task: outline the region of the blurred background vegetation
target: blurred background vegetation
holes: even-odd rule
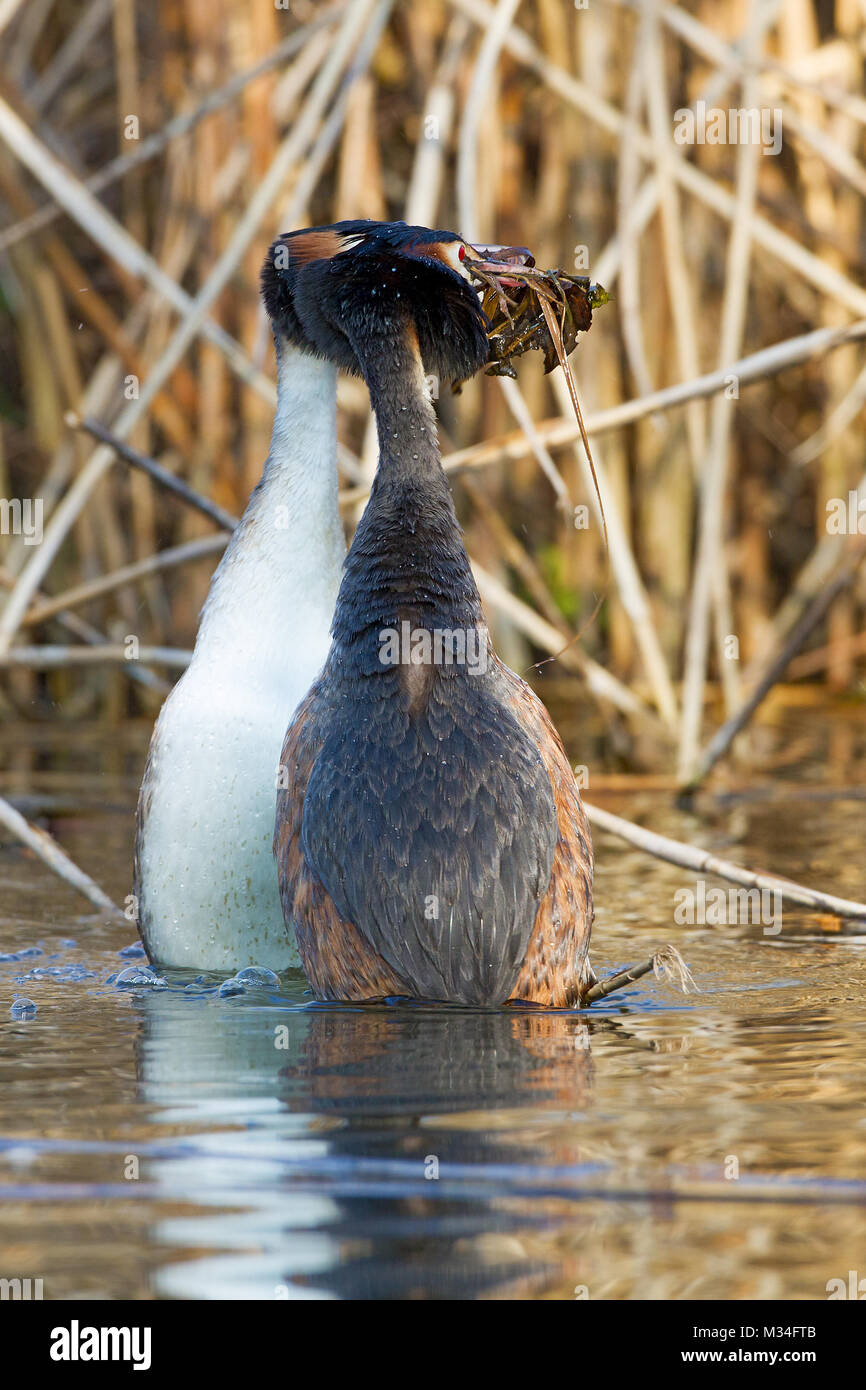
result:
[[[563,650],[606,594],[598,616],[543,674],[541,689],[569,679],[577,702],[597,705],[630,759],[691,769],[707,726],[738,710],[806,613],[808,627],[775,677],[863,697],[866,593],[853,499],[846,535],[828,532],[828,502],[861,487],[866,386],[864,5],[861,0],[702,0],[686,5],[560,0],[339,0],[333,4],[263,0],[0,0],[0,498],[44,499],[43,544],[0,535],[0,707],[18,718],[152,718],[194,640],[199,609],[226,533],[68,422],[68,413],[92,417],[232,513],[240,513],[267,454],[273,407],[273,352],[257,291],[266,246],[282,229],[346,218],[406,219],[531,248],[539,265],[588,274],[614,293],[571,358],[607,508],[610,560],[560,371],[546,377],[538,354],[520,359],[517,387],[484,377],[439,402],[444,452],[495,638],[504,657],[520,671]],[[365,389],[349,380],[340,384],[341,482],[349,537],[376,459]],[[767,140],[680,143],[682,109],[757,109]],[[653,394],[710,373],[721,374],[683,403]]]

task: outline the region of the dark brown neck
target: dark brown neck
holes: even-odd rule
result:
[[[354,640],[410,615],[418,625],[428,628],[474,628],[481,619],[480,602],[440,459],[435,414],[425,382],[423,368],[411,330],[387,338],[370,339],[356,346],[375,410],[379,441],[379,463],[372,491],[347,559],[333,626],[336,641],[352,644]]]

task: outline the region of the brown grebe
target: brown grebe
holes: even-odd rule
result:
[[[592,862],[590,832],[569,763],[544,706],[530,688],[494,655],[440,458],[428,375],[444,383],[468,378],[489,360],[484,317],[464,266],[465,244],[452,233],[396,224],[373,224],[344,250],[311,260],[290,276],[293,308],[306,339],[334,364],[363,373],[378,421],[379,459],[375,483],[344,566],[325,667],[296,713],[284,741],[274,840],[284,914],[316,996],[334,1001],[407,996],[496,1005],[512,998],[559,1006],[578,1003],[594,979],[589,962]]]

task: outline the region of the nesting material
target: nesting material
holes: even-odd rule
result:
[[[510,247],[491,253],[483,259],[466,261],[466,266],[482,285],[481,305],[489,321],[490,363],[486,369],[487,375],[516,377],[512,360],[528,351],[537,350],[543,352],[545,372],[550,372],[558,364],[565,368],[565,359],[576,346],[578,334],[591,328],[593,309],[608,302],[610,295],[587,277],[571,275],[559,269],[539,270],[527,249]],[[551,328],[551,316],[555,321],[559,333]]]

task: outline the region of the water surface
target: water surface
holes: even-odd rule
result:
[[[702,990],[687,997],[651,977],[589,1011],[473,1010],[424,1006],[328,1007],[312,1004],[302,977],[283,976],[279,988],[219,998],[216,980],[170,974],[167,989],[120,991],[111,979],[136,959],[119,953],[136,942],[133,925],[105,924],[25,850],[0,843],[0,951],[19,958],[0,960],[0,1276],[43,1278],[45,1298],[362,1297],[387,1298],[824,1298],[827,1280],[866,1273],[866,935],[804,911],[786,910],[778,936],[754,924],[682,926],[673,922],[677,892],[695,888],[694,876],[598,835],[593,963],[600,972],[642,959],[666,940],[681,948]],[[828,711],[790,706],[764,718],[754,735],[747,765],[725,771],[721,788],[686,812],[664,790],[589,788],[598,803],[662,831],[850,897],[866,899],[866,713],[861,702]],[[0,790],[50,827],[71,854],[121,903],[130,889],[134,802],[148,731],[8,727],[0,738]],[[580,735],[559,710],[576,760],[589,761]],[[36,1003],[35,1018],[10,1017],[16,995]]]

